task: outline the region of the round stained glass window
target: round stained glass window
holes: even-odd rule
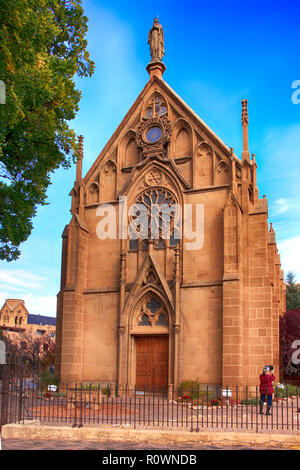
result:
[[[164,188],[149,188],[137,197],[135,204],[131,205],[129,224],[129,235],[131,240],[139,238],[147,242],[149,238],[156,241],[156,247],[161,248],[165,247],[165,240],[170,238],[170,246],[175,246],[179,240],[181,223],[180,212],[175,197],[171,192]],[[147,248],[147,246],[142,248]]]
[[[147,130],[146,134],[146,138],[148,142],[153,143],[157,142],[161,137],[162,135],[162,130],[161,128],[157,126],[154,126]]]

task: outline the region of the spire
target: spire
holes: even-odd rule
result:
[[[82,178],[82,169],[83,151],[83,140],[84,138],[81,134],[78,138],[79,151],[78,154],[76,166],[76,181],[80,181]]]
[[[148,43],[150,47],[151,62],[147,65],[146,69],[150,76],[150,81],[156,76],[161,79],[166,68],[165,64],[161,61],[164,55],[164,39],[163,28],[159,23],[158,18],[155,18],[151,29],[148,35]]]
[[[242,119],[243,135],[243,146],[242,159],[250,161],[250,155],[248,145],[248,116],[247,101],[248,100],[244,99],[241,101],[242,105],[242,116],[241,121]]]

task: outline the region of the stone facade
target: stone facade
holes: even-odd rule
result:
[[[56,368],[63,382],[112,382],[133,387],[137,384],[166,388],[170,384],[177,386],[184,380],[198,379],[201,384],[231,386],[255,386],[264,364],[274,364],[276,376],[279,364],[278,319],[285,310],[285,287],[273,228],[268,226],[268,206],[266,197],[259,198],[256,178],[257,164],[248,149],[248,116],[246,99],[242,103],[243,151],[241,159],[193,112],[162,78],[165,66],[158,62],[147,67],[150,79],[84,178],[81,174],[83,151],[80,137],[81,157],[78,161],[76,179],[72,192],[72,217],[62,236],[62,255],[61,288],[58,294],[57,314]],[[97,210],[99,204],[108,203],[116,209],[116,231],[120,232],[120,221],[128,218],[124,206],[125,196],[128,207],[140,200],[152,199],[156,193],[158,200],[172,200],[181,207],[183,220],[192,206],[194,216],[197,203],[204,218],[204,237],[197,249],[190,249],[191,241],[184,232],[181,240],[131,240],[118,236],[114,239],[98,239],[97,226],[101,219]],[[163,343],[155,340],[162,337],[168,338]]]
[[[10,327],[22,327],[27,325],[28,315],[29,313],[25,305],[24,300],[20,299],[6,299],[0,311],[0,325]]]

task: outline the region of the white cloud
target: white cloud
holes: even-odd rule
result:
[[[26,294],[14,291],[14,295],[12,296],[10,291],[0,289],[0,309],[4,303],[6,299],[10,298],[14,298],[21,299],[25,301],[25,305],[30,314],[37,314],[56,317],[56,303],[57,301],[56,296],[37,296],[31,293],[26,293]]]
[[[56,296],[36,296],[33,294],[24,294],[24,299],[26,307],[31,314],[36,314],[52,316],[56,316],[56,308],[57,300]]]
[[[32,289],[41,288],[42,282],[45,278],[34,274],[29,271],[22,269],[16,269],[10,270],[0,269],[0,285],[7,289],[12,290],[17,288],[22,290],[25,289],[30,288]]]
[[[49,280],[45,277],[34,274],[27,270],[23,269],[6,269],[0,269],[0,309],[7,298],[23,299],[27,308],[29,313],[36,314],[54,316],[56,315],[56,295],[44,295],[49,293]]]
[[[300,204],[297,200],[293,199],[283,198],[278,198],[271,207],[270,210],[270,215],[273,217],[292,211],[293,211],[293,213],[300,210]]]
[[[286,272],[284,273],[286,277],[287,271],[292,271],[296,276],[296,280],[300,283],[300,236],[294,237],[278,242],[278,248],[281,258],[281,262],[282,268]]]
[[[280,198],[277,200],[276,200],[273,207],[271,207],[271,212],[273,216],[274,216],[285,213],[288,210],[289,206],[288,202],[286,199]]]

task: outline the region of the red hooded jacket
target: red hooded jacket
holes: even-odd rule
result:
[[[272,383],[275,379],[275,376],[272,374],[260,374],[260,387],[259,389],[260,393],[264,394],[271,395],[274,393],[274,388]]]

